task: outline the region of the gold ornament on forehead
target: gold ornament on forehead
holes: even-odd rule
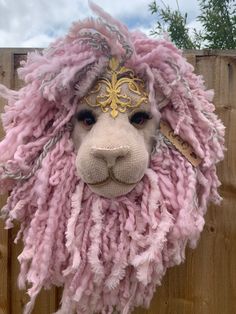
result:
[[[107,77],[104,76],[98,79],[94,87],[88,94],[84,99],[87,104],[92,107],[100,107],[102,111],[106,113],[106,112],[110,111],[111,117],[116,118],[119,112],[123,113],[129,108],[133,109],[138,107],[142,104],[146,104],[148,101],[148,96],[144,88],[144,82],[140,79],[135,76],[132,70],[120,65],[118,59],[114,58],[110,58],[109,65],[107,71]]]

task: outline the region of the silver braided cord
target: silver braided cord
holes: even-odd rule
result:
[[[111,49],[106,40],[100,33],[97,32],[93,32],[85,31],[80,33],[81,38],[80,40],[82,43],[90,45],[94,50],[101,51],[105,54],[104,55],[110,58],[111,56]],[[133,50],[127,42],[124,37],[115,26],[113,26],[105,22],[103,19],[99,18],[99,22],[112,33],[114,33],[118,41],[121,45],[125,52],[125,53],[123,57],[122,64],[124,64],[126,60],[128,60],[131,56],[133,54]]]
[[[122,46],[125,52],[125,55],[123,59],[123,63],[131,57],[133,53],[133,50],[127,42],[124,37],[115,26],[109,24],[104,21],[103,19],[99,18],[99,21],[109,30],[113,33],[115,33],[116,36],[119,42]]]
[[[181,75],[180,70],[180,69],[177,64],[173,63],[171,60],[166,62],[168,64],[169,64],[170,67],[175,71],[176,75],[176,79],[168,85],[172,86],[176,85],[178,82],[182,82],[187,91],[187,95],[185,95],[189,97],[187,98],[192,98],[192,93],[188,83],[187,82],[183,76]]]
[[[155,155],[157,152],[167,148],[176,149],[175,147],[164,134],[160,131],[160,127],[158,127],[154,136],[152,136],[152,138],[154,141],[153,147],[152,148],[151,155]]]
[[[44,145],[41,153],[37,159],[36,160],[32,168],[29,173],[25,174],[20,171],[16,173],[10,172],[4,164],[0,165],[2,168],[4,172],[4,177],[2,178],[10,178],[12,179],[21,181],[30,179],[36,172],[41,166],[43,160],[48,153],[62,137],[63,135],[66,131],[70,131],[72,128],[72,126],[71,123],[67,124],[65,128],[59,131],[58,134],[53,137]]]
[[[94,50],[101,51],[103,52],[105,56],[110,57],[111,54],[110,51],[111,50],[106,40],[102,37],[100,33],[96,32],[92,33],[93,32],[81,32],[80,35],[82,37],[80,40],[83,44],[87,44],[93,48]]]

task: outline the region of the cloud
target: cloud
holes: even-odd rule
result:
[[[18,0],[9,0],[5,1],[1,0],[0,5],[0,30],[1,34],[0,43],[1,46],[9,47],[16,46],[20,47],[29,45],[42,46],[46,46],[53,38],[63,35],[72,22],[80,18],[84,18],[87,14],[87,9],[83,3],[83,1],[70,0],[70,2],[63,0],[53,0],[49,1],[43,0],[38,1]]]
[[[0,0],[0,47],[46,47],[54,39],[65,34],[72,22],[92,15],[87,2],[83,0],[40,0],[36,1],[24,0]],[[131,29],[138,28],[149,35],[150,31],[154,24],[157,17],[148,10],[148,6],[153,0],[140,0],[136,1],[118,0],[93,0],[106,11],[123,22]],[[196,6],[197,0],[191,1],[187,0],[180,1],[180,10],[189,11],[190,22],[196,15]],[[176,0],[165,0],[171,7],[176,8]]]

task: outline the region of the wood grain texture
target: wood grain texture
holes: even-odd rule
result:
[[[158,288],[148,310],[136,309],[132,314],[236,314],[236,161],[235,157],[236,153],[236,51],[189,51],[185,54],[189,62],[193,64],[197,73],[202,74],[206,82],[207,87],[215,90],[214,102],[217,109],[217,113],[223,121],[226,127],[226,144],[227,150],[224,161],[218,165],[218,172],[222,185],[220,190],[223,200],[221,206],[210,205],[206,217],[206,224],[197,248],[193,250],[187,249],[185,263],[168,270],[163,280],[162,286]],[[16,258],[22,249],[21,245],[14,246],[13,240],[18,228],[13,229],[9,234],[3,229],[1,223],[0,236],[0,314],[21,314],[23,306],[27,300],[26,295],[17,288],[17,276],[20,269]],[[6,64],[5,70],[4,84],[10,84],[14,88],[19,88],[22,84],[18,79],[15,71],[27,51],[19,49],[15,50],[0,49],[0,64]],[[55,288],[48,292],[42,292],[37,301],[34,314],[52,314],[59,304],[59,293]],[[0,81],[3,82],[0,68]],[[5,198],[1,204],[5,203]]]
[[[9,232],[4,229],[4,224],[2,220],[0,220],[0,314],[8,314],[10,310],[10,277],[9,264],[10,258],[8,242],[9,244]],[[12,64],[12,56],[9,50],[4,50],[0,55],[0,83],[5,85],[9,87],[12,85],[12,75],[13,71]],[[0,203],[1,209],[5,204],[6,200],[6,196],[0,196]],[[3,99],[0,99],[0,111],[2,112],[3,108],[6,103]],[[3,135],[2,127],[0,124],[0,134]]]

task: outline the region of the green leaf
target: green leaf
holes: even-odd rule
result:
[[[168,6],[162,1],[162,6],[157,5],[156,1],[154,1],[148,6],[152,14],[157,14],[157,23],[155,27],[151,32],[151,36],[159,36],[167,31],[170,37],[177,47],[184,49],[199,49],[203,48],[220,49],[236,49],[236,0],[198,0],[201,12],[197,19],[201,24],[203,29],[201,32],[193,31],[193,35],[191,37],[187,25],[188,13],[181,13],[177,1],[177,10],[174,10]]]

